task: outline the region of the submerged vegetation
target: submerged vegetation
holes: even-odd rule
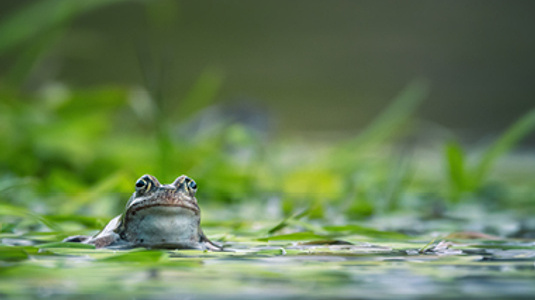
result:
[[[182,296],[244,298],[300,297],[315,298],[334,297],[407,298],[431,296],[435,298],[525,296],[535,293],[533,265],[535,258],[535,158],[515,148],[535,127],[535,110],[529,111],[489,143],[464,145],[448,131],[424,130],[415,113],[428,94],[429,86],[424,80],[415,80],[395,97],[388,108],[359,133],[337,138],[305,138],[277,131],[262,122],[273,117],[258,109],[226,108],[216,105],[217,92],[224,82],[220,73],[210,69],[201,74],[187,95],[176,101],[166,98],[153,80],[151,68],[141,61],[146,87],[109,86],[87,89],[71,87],[57,82],[45,82],[31,92],[22,88],[22,82],[29,77],[30,67],[61,33],[63,22],[86,10],[117,1],[98,1],[87,7],[72,6],[70,1],[41,1],[0,24],[0,55],[39,34],[38,29],[17,26],[33,17],[44,28],[55,28],[35,47],[29,47],[0,82],[0,296],[28,296],[69,297],[76,294],[98,299],[103,294],[125,297],[165,297]],[[90,245],[61,242],[66,236],[95,233],[122,210],[134,188],[135,179],[146,173],[154,174],[165,183],[184,173],[198,182],[203,228],[208,236],[232,251],[220,253],[137,249],[126,251],[96,250]],[[36,10],[65,5],[65,15],[36,14]]]

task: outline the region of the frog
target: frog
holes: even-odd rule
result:
[[[200,226],[201,212],[195,195],[198,187],[195,181],[186,175],[179,176],[173,183],[164,185],[159,182],[156,177],[146,173],[135,182],[135,190],[126,205],[124,212],[111,220],[100,232],[93,236],[73,236],[66,238],[63,242],[77,242],[94,245],[96,248],[127,249],[141,247],[152,249],[193,249],[213,251],[223,251],[222,246],[218,245],[207,238]]]

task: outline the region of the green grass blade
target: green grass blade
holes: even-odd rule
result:
[[[429,91],[429,87],[426,81],[418,80],[412,82],[395,98],[390,106],[384,111],[360,134],[354,139],[349,142],[348,146],[352,148],[381,142],[392,136],[403,124],[409,120],[419,106],[427,96]]]
[[[474,170],[473,177],[474,185],[479,186],[486,176],[490,169],[497,159],[509,151],[523,138],[535,129],[535,109],[534,108],[517,121],[502,134],[499,139],[495,142],[484,152],[480,161]]]
[[[61,231],[61,228],[55,223],[45,218],[33,213],[26,209],[6,204],[0,204],[0,215],[23,217],[24,218],[29,218],[39,222],[51,229],[57,231]]]
[[[138,249],[134,249],[128,252],[100,259],[100,261],[113,262],[135,263],[142,264],[152,264],[167,261],[169,257],[169,253],[165,251],[154,250]]]
[[[83,1],[61,0],[42,0],[40,1],[35,1],[10,16],[0,23],[0,55],[5,52],[56,26],[61,25],[77,15],[108,4],[126,1],[127,0],[101,0]]]
[[[20,261],[25,260],[29,258],[29,255],[20,247],[14,247],[0,246],[0,261],[7,261],[11,262],[16,261]]]
[[[266,241],[264,242],[273,241],[301,241],[318,240],[322,240],[326,238],[327,237],[323,235],[319,235],[312,232],[295,232],[297,233],[283,234],[260,238],[256,239],[259,241]]]
[[[452,187],[452,198],[457,199],[460,192],[464,190],[467,186],[465,170],[465,155],[460,145],[455,141],[451,141],[445,145],[445,150],[446,160],[449,180]]]
[[[353,224],[347,224],[349,225],[335,226],[324,226],[323,229],[330,235],[336,236],[353,235],[361,235],[376,238],[406,239],[408,236],[402,233],[391,231],[385,231]]]
[[[392,166],[390,171],[387,177],[386,185],[384,189],[384,193],[385,209],[389,211],[394,211],[399,208],[400,196],[410,183],[412,175],[412,165],[410,155],[403,153]]]
[[[308,208],[301,211],[295,213],[287,218],[286,218],[276,225],[270,229],[268,230],[268,234],[273,234],[288,226],[291,223],[290,220],[298,220],[303,217],[309,214],[310,210],[310,208]]]
[[[186,96],[186,97],[181,100],[177,113],[181,121],[198,111],[212,104],[221,87],[223,76],[218,70],[209,70],[211,69],[203,71],[197,80]]]
[[[95,246],[90,244],[77,243],[73,242],[51,242],[42,244],[35,246],[40,249],[55,248],[66,248],[87,249],[95,249]]]
[[[5,76],[5,80],[9,86],[21,86],[29,76],[34,68],[46,54],[56,43],[63,35],[65,31],[64,28],[59,28],[43,34],[38,38],[33,39],[32,44],[25,47],[14,61]]]

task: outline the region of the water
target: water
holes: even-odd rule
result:
[[[477,241],[450,243],[443,247],[438,242],[428,246],[423,251],[421,242],[382,241],[339,245],[315,245],[311,243],[285,242],[230,242],[226,245],[230,252],[205,252],[193,250],[166,251],[139,249],[128,251],[99,250],[84,248],[65,248],[72,245],[52,244],[41,246],[5,246],[1,248],[0,295],[11,297],[71,298],[75,296],[91,299],[105,296],[130,298],[245,299],[255,298],[284,299],[293,298],[328,299],[364,298],[368,299],[461,298],[529,298],[535,295],[535,246],[533,242],[504,241],[497,242]],[[21,256],[14,255],[17,250]]]

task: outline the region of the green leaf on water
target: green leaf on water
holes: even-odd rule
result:
[[[297,232],[295,233],[286,234],[271,236],[272,237],[259,238],[256,240],[263,241],[293,241],[314,240],[323,240],[327,237],[310,232]]]
[[[278,231],[279,231],[289,225],[291,219],[292,220],[298,220],[303,217],[307,215],[310,211],[310,207],[301,211],[295,213],[289,217],[283,220],[279,223],[270,229],[268,230],[268,234],[272,234]]]
[[[407,235],[397,232],[389,231],[384,231],[358,225],[345,225],[341,226],[326,226],[322,228],[332,235],[361,235],[378,238],[406,239],[409,238]]]
[[[149,263],[153,263],[166,261],[169,257],[169,253],[166,251],[139,249],[134,250],[130,251],[123,254],[119,254],[112,256],[99,259],[100,261],[113,262],[128,262]]]
[[[90,244],[77,243],[73,242],[49,242],[51,243],[46,243],[36,246],[41,249],[52,248],[70,248],[89,249],[95,249],[95,246]]]
[[[17,247],[0,246],[0,261],[19,261],[28,259],[29,256],[27,252],[22,249],[24,248],[18,247]]]

